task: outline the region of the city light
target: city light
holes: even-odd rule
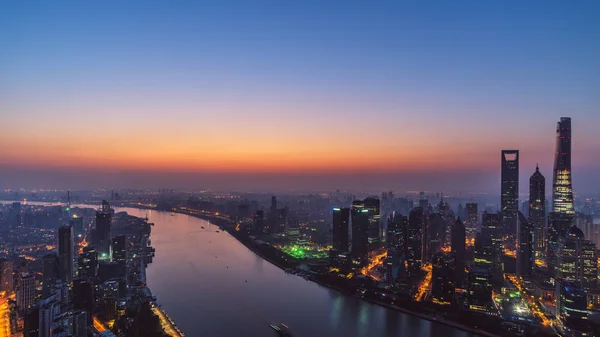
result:
[[[421,302],[429,291],[430,290],[432,274],[432,268],[431,264],[427,264],[422,267],[422,268],[426,273],[426,275],[424,279],[421,283],[418,288],[418,290],[414,297],[414,298],[417,302]]]

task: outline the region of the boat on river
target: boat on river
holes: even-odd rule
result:
[[[282,323],[280,324],[275,323],[271,323],[270,326],[271,328],[277,332],[278,336],[285,337],[293,337],[292,333],[289,331],[289,327],[286,325]]]

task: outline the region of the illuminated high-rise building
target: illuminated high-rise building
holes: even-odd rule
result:
[[[492,271],[497,282],[501,282],[503,279],[503,259],[502,261],[503,252],[502,248],[503,244],[503,239],[501,221],[501,214],[497,213],[490,213],[484,212],[482,216],[482,235],[490,238],[492,246],[492,262],[493,260]]]
[[[466,232],[468,238],[475,238],[477,231],[477,227],[479,223],[478,204],[476,203],[467,203],[465,208],[466,216]]]
[[[100,260],[110,260],[111,256],[111,227],[112,211],[109,204],[106,200],[103,200],[101,207],[96,214],[96,225],[97,249]]]
[[[523,277],[524,276],[530,276],[533,274],[534,262],[533,238],[534,228],[527,220],[523,214],[519,211],[518,215],[519,219],[518,223],[517,248],[517,261],[516,270],[517,276]]]
[[[72,282],[74,273],[74,236],[73,229],[70,225],[61,226],[58,230],[58,253],[60,272],[60,276],[65,282],[70,283]]]
[[[420,206],[412,210],[409,214],[407,237],[407,241],[406,245],[407,249],[406,254],[406,260],[408,264],[408,272],[417,272],[421,268],[423,261],[422,262],[423,244],[423,230],[425,218],[424,211]]]
[[[77,217],[75,214],[69,221],[69,224],[73,227],[74,231],[74,237],[76,242],[82,241],[85,235],[85,228],[83,220],[85,220],[81,217]]]
[[[596,248],[594,244],[588,240],[585,240],[583,232],[576,226],[572,226],[569,230],[566,236],[560,239],[558,245],[556,273],[558,279],[577,281],[586,291],[595,290],[597,286],[598,267],[597,262]]]
[[[579,282],[570,280],[556,279],[556,316],[559,321],[557,327],[563,336],[593,336],[588,321],[588,316],[587,299],[585,291],[581,286]]]
[[[426,216],[427,227],[427,240],[424,242],[427,246],[426,250],[425,261],[431,261],[432,256],[437,252],[441,251],[446,241],[446,222],[443,216],[439,213],[431,213]]]
[[[533,236],[534,246],[534,253],[537,258],[542,258],[545,254],[546,228],[546,209],[545,186],[545,177],[539,172],[539,166],[536,166],[536,170],[530,178],[529,201],[529,223],[533,228],[534,232]]]
[[[349,251],[349,232],[350,212],[350,208],[334,208],[333,211],[332,237],[333,241],[332,248],[336,250],[347,252]]]
[[[83,247],[83,253],[79,254],[78,263],[78,277],[83,280],[95,279],[98,274],[99,263],[98,262],[98,254],[94,246]]]
[[[388,218],[387,236],[387,240],[385,244],[387,249],[387,253],[388,257],[391,257],[394,264],[400,261],[400,257],[404,255],[404,252],[406,244],[406,232],[408,225],[408,219],[400,213],[396,212],[392,212]]]
[[[575,213],[574,208],[574,202],[572,186],[571,161],[571,118],[562,116],[557,125],[556,136],[556,142],[555,157],[553,177],[553,204],[552,211],[556,213],[561,213],[573,215]]]
[[[517,213],[519,205],[518,197],[519,189],[519,150],[501,150],[501,207],[503,234],[507,234],[513,236],[516,234],[517,222],[518,217]]]
[[[45,255],[42,260],[43,265],[42,268],[42,297],[43,299],[47,298],[53,294],[53,288],[60,277],[60,273],[59,260],[57,254],[53,253]]]
[[[3,291],[7,293],[11,293],[14,289],[13,288],[13,261],[2,258],[0,261],[0,291]]]
[[[358,262],[357,264],[363,264],[367,262],[369,249],[369,210],[365,208],[364,202],[361,200],[354,200],[351,209],[352,233],[352,247],[351,252],[354,260]]]
[[[364,205],[365,209],[369,211],[369,235],[368,239],[369,243],[369,249],[370,249],[378,245],[381,241],[381,223],[380,225],[381,213],[380,200],[377,198],[373,198],[372,197],[364,199]]]
[[[549,242],[555,244],[562,238],[566,236],[569,229],[573,223],[575,213],[574,208],[574,202],[572,186],[571,159],[571,119],[567,117],[562,117],[557,125],[556,134],[556,144],[553,177],[553,190],[552,211],[549,215]]]
[[[112,238],[112,258],[113,262],[116,262],[124,264],[127,262],[127,245],[128,241],[126,235],[119,235],[121,236],[116,236]]]
[[[474,265],[478,267],[482,267],[491,270],[493,266],[494,262],[494,254],[493,241],[488,232],[478,234],[475,240],[474,249]]]
[[[456,223],[452,226],[451,235],[451,249],[452,255],[455,260],[455,273],[454,271],[455,281],[456,285],[460,287],[463,283],[465,267],[465,263],[466,237],[466,231],[465,227],[459,217],[455,222]]]
[[[456,286],[455,281],[455,277],[453,273],[455,269],[454,263],[455,259],[442,252],[438,252],[433,255],[432,262],[431,294],[433,302],[439,304],[448,305],[453,302],[454,292]]]
[[[18,311],[22,313],[32,307],[35,303],[36,290],[35,281],[34,275],[24,270],[19,275],[16,294],[16,299]]]

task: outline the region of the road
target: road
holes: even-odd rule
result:
[[[153,312],[159,319],[164,332],[173,337],[184,337],[184,334],[177,328],[173,322],[163,310],[157,306],[151,308]]]
[[[11,336],[10,329],[10,321],[9,314],[10,312],[8,304],[8,298],[4,296],[3,295],[0,299],[0,337],[9,337]]]
[[[423,300],[428,292],[429,294],[431,284],[432,272],[432,266],[429,264],[427,264],[421,268],[427,273],[424,279],[418,288],[418,291],[415,296],[415,300],[419,302],[423,301]]]
[[[541,320],[543,326],[551,326],[551,321],[547,318],[545,314],[540,308],[536,300],[531,296],[525,292],[520,282],[516,276],[512,275],[507,275],[507,277],[517,288],[520,292],[522,297],[527,303],[532,313]]]

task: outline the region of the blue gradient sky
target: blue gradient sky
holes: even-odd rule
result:
[[[523,183],[538,163],[550,180],[555,124],[561,116],[573,117],[575,188],[600,189],[600,141],[597,130],[600,120],[600,4],[596,1],[418,1],[365,2],[343,1],[216,1],[209,3],[135,1],[12,3],[0,3],[0,108],[2,112],[0,161],[1,185],[43,183],[60,185],[127,184],[129,175],[143,173],[153,177],[135,184],[188,185],[173,178],[172,172],[183,172],[202,186],[231,188],[224,181],[243,187],[257,187],[252,175],[266,176],[261,187],[297,187],[353,184],[360,187],[448,190],[496,190],[501,148],[520,148]],[[374,178],[357,181],[357,173]],[[71,171],[87,176],[76,181]],[[443,173],[447,179],[432,178]]]

